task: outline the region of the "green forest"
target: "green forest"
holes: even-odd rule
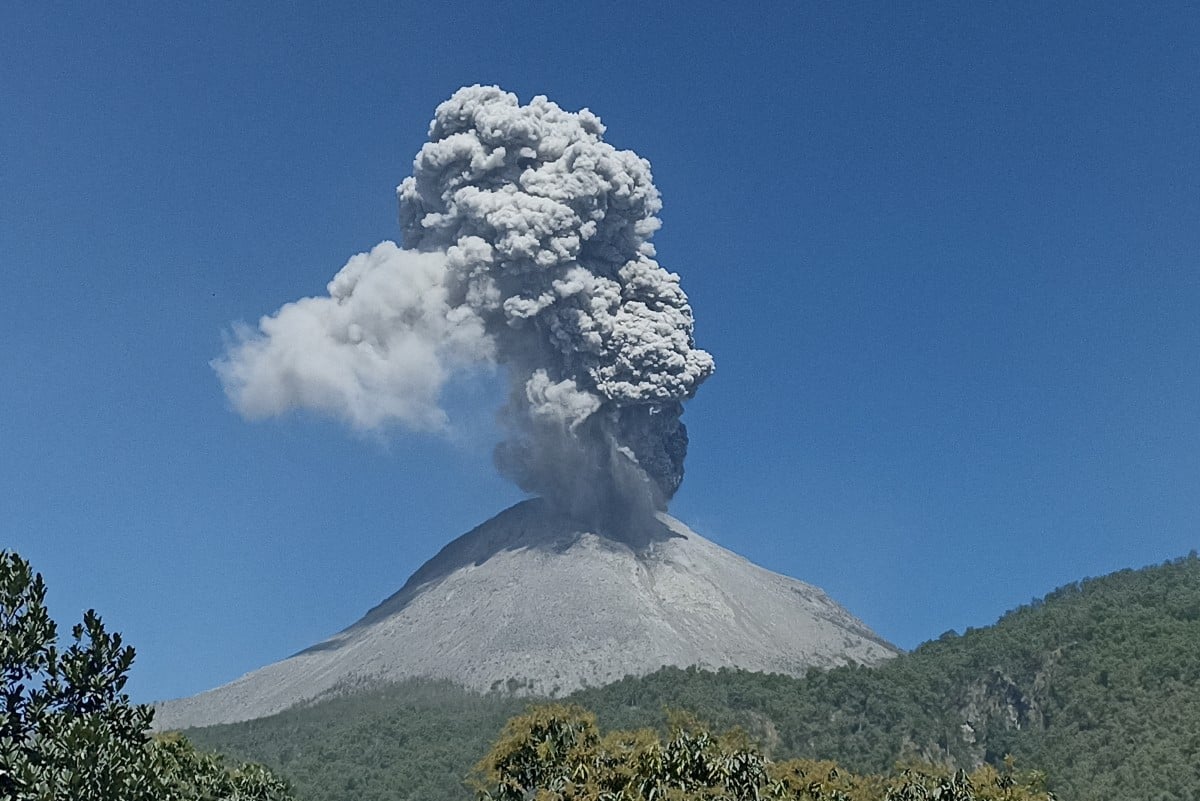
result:
[[[683,710],[717,730],[739,728],[770,760],[834,760],[843,772],[880,774],[918,763],[952,770],[1005,769],[1006,760],[1044,779],[1047,789],[1063,801],[1200,798],[1200,561],[1195,552],[1175,561],[1067,585],[983,628],[946,634],[876,668],[844,667],[796,678],[740,672],[669,669],[574,694],[567,701],[594,712],[601,727],[631,730],[649,727],[667,736],[669,710]],[[511,717],[522,714],[538,699],[472,694],[444,683],[413,681],[337,697],[261,720],[189,731],[192,741],[236,758],[261,762],[290,781],[301,800],[468,799],[473,792],[465,783]]]

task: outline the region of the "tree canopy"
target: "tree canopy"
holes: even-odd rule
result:
[[[1002,772],[988,765],[969,774],[932,765],[908,767],[890,775],[858,776],[838,768],[835,763],[806,760],[770,761],[738,730],[717,736],[690,716],[674,715],[666,738],[649,729],[601,733],[593,714],[577,706],[553,705],[535,708],[509,722],[497,743],[476,769],[475,785],[481,801],[799,801],[1052,801],[1039,774],[1017,775],[1009,763]]]
[[[200,753],[183,737],[151,737],[152,710],[148,706],[132,704],[123,690],[136,652],[116,633],[109,633],[94,610],[86,611],[81,622],[72,628],[70,644],[61,649],[56,626],[45,605],[46,588],[43,580],[19,554],[0,552],[0,724],[0,798],[18,801],[290,801],[288,785],[257,765],[226,767],[219,756]]]

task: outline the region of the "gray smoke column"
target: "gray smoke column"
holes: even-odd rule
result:
[[[215,367],[233,404],[247,417],[263,417],[302,407],[324,411],[366,430],[394,423],[434,430],[447,423],[437,396],[453,373],[490,363],[502,365],[512,383],[501,419],[509,435],[496,451],[497,466],[524,489],[617,534],[665,506],[681,483],[688,436],[680,419],[683,403],[714,370],[710,355],[694,346],[692,310],[676,276],[658,265],[650,239],[660,224],[661,201],[646,160],[604,142],[604,126],[591,111],[568,112],[541,96],[522,106],[516,96],[493,87],[463,87],[439,107],[410,176],[398,188],[403,249],[387,241],[350,260],[328,286],[329,296],[302,299],[261,320],[257,331],[243,329]]]

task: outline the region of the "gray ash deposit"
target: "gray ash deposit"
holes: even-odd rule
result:
[[[158,705],[156,725],[167,730],[263,717],[342,689],[418,676],[447,679],[481,692],[515,685],[532,694],[555,695],[653,671],[665,665],[740,668],[801,676],[809,667],[878,663],[898,652],[818,588],[764,569],[698,535],[664,513],[651,537],[639,546],[596,534],[541,500],[523,501],[454,541],[412,575],[403,588],[346,629],[326,641],[210,692]]]

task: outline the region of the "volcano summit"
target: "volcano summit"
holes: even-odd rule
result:
[[[401,589],[348,628],[326,641],[207,693],[158,705],[155,725],[166,730],[262,717],[342,689],[418,676],[447,679],[479,691],[514,686],[532,694],[555,695],[651,672],[665,665],[739,668],[800,675],[810,667],[878,663],[897,652],[818,588],[764,569],[698,535],[674,518],[661,513],[656,529],[638,545],[594,533],[538,498],[520,503],[455,540],[413,574]]]
[[[502,687],[551,696],[672,665],[739,668],[797,674],[813,666],[879,662],[896,651],[815,587],[769,572],[706,540],[665,513],[683,479],[688,442],[682,406],[714,371],[712,356],[695,346],[693,313],[678,276],[659,265],[652,240],[662,203],[645,158],[606,143],[601,119],[586,109],[569,113],[542,96],[525,105],[497,87],[471,86],[439,105],[411,174],[397,187],[403,247],[388,241],[350,259],[328,284],[326,296],[303,298],[240,330],[226,353],[213,364],[235,409],[252,419],[304,408],[332,415],[359,429],[378,430],[398,425],[431,432],[450,427],[439,394],[455,374],[497,369],[509,380],[495,462],[501,472],[537,498],[519,504],[449,544],[364,619],[324,642],[202,695],[160,705],[157,725],[170,728],[255,718],[358,684],[418,677],[444,678],[481,691]]]

